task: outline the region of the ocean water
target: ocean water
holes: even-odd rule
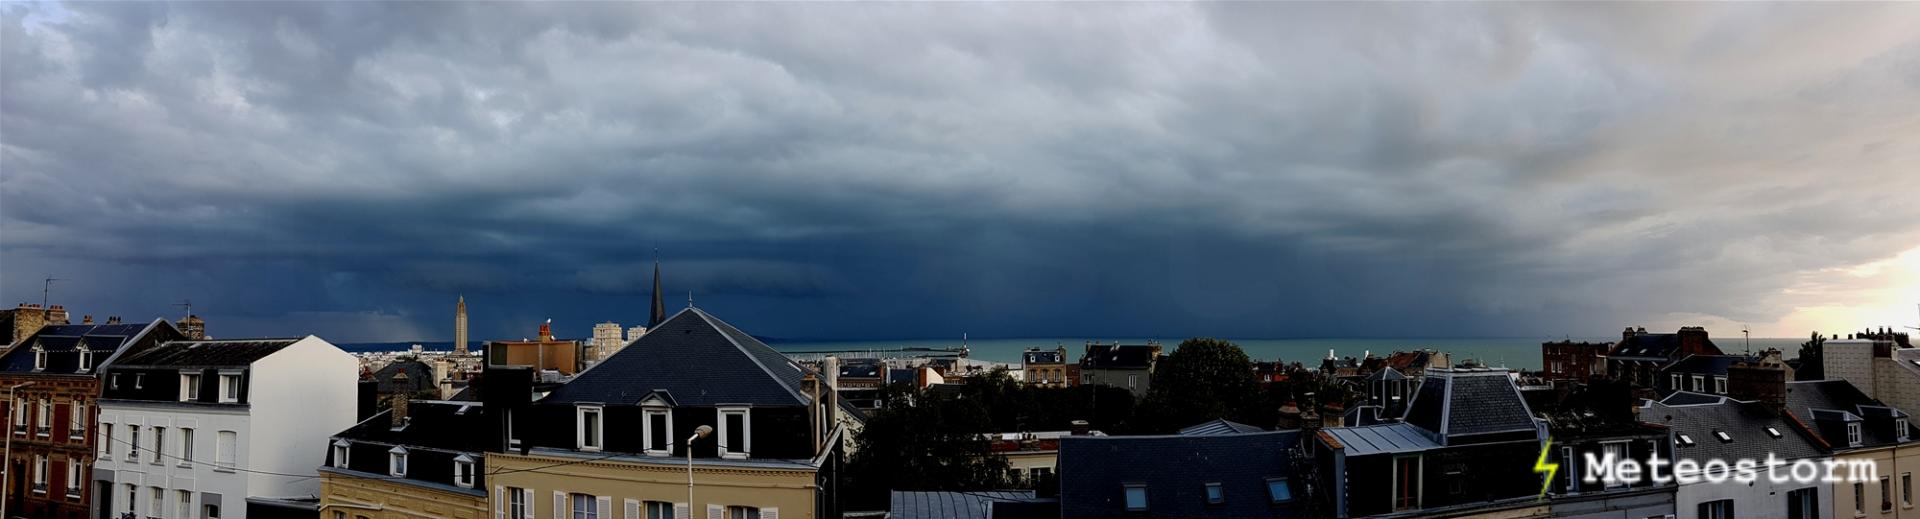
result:
[[[1394,352],[1426,348],[1451,353],[1455,362],[1473,358],[1489,365],[1530,370],[1541,369],[1541,343],[1568,339],[1561,337],[1534,337],[1530,338],[1316,338],[1294,339],[1230,339],[1258,362],[1276,360],[1315,365],[1331,351],[1339,357],[1361,357],[1370,352],[1378,357]],[[906,348],[948,348],[962,346],[961,340],[912,339],[906,340],[834,341],[770,341],[769,346],[792,355],[827,351],[840,352],[844,356]],[[970,359],[1018,364],[1021,352],[1028,348],[1052,349],[1064,345],[1072,357],[1077,358],[1088,339],[1044,338],[1005,338],[1001,339],[972,339],[965,342]],[[405,350],[414,343],[428,350],[451,350],[451,342],[434,342],[396,342],[341,344],[342,349],[354,352]],[[1805,338],[1752,338],[1751,351],[1778,348],[1790,359],[1796,357],[1799,345]],[[1729,354],[1739,354],[1748,346],[1740,337],[1718,337],[1713,339],[1716,345]],[[1145,338],[1099,338],[1101,342],[1119,341],[1125,344],[1144,344]],[[1618,337],[1574,337],[1575,341],[1608,342]],[[1157,339],[1171,353],[1182,339]]]

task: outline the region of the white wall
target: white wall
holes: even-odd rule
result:
[[[1787,519],[1787,496],[1790,491],[1806,488],[1816,488],[1819,496],[1819,519],[1832,519],[1833,501],[1832,484],[1816,482],[1802,484],[1790,481],[1776,486],[1770,480],[1771,472],[1763,468],[1751,485],[1740,483],[1730,479],[1718,484],[1704,481],[1678,486],[1675,502],[1675,510],[1677,518],[1691,518],[1697,515],[1699,504],[1725,499],[1735,500],[1735,516],[1741,519]],[[1780,466],[1779,471],[1789,470],[1789,466]],[[1812,461],[1819,463],[1828,458],[1819,458]]]
[[[1843,339],[1825,341],[1823,348],[1823,364],[1824,374],[1827,379],[1838,379],[1847,381],[1863,392],[1873,391],[1873,342],[1868,340]]]
[[[316,468],[324,463],[331,436],[356,424],[358,362],[352,356],[320,338],[309,336],[273,354],[257,361],[252,365],[248,396],[253,417],[252,434],[242,438],[242,451],[246,453],[248,466],[257,470],[288,474],[316,474],[312,480],[260,474],[250,474],[250,495],[260,497],[292,497],[317,495],[321,489]]]
[[[245,519],[244,500],[247,495],[248,474],[242,472],[219,470],[214,467],[219,431],[234,431],[244,446],[251,420],[243,407],[191,409],[168,403],[139,403],[104,401],[100,403],[99,422],[113,426],[113,458],[94,461],[95,470],[114,472],[112,492],[114,511],[126,510],[124,484],[131,483],[140,486],[136,511],[143,516],[149,512],[149,487],[158,486],[168,489],[164,511],[166,518],[175,515],[178,508],[174,490],[190,490],[192,501],[190,508],[198,517],[204,492],[222,495],[222,517]],[[154,426],[168,428],[162,464],[152,464],[151,446]],[[185,467],[181,466],[181,427],[194,429],[193,463]],[[140,429],[142,455],[137,462],[128,460],[128,425],[137,425]],[[236,450],[235,466],[246,467],[248,460],[245,450]]]

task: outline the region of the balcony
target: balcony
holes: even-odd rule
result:
[[[68,487],[66,490],[66,497],[73,498],[77,499],[82,497],[82,492],[80,487],[75,486],[73,487]]]
[[[47,425],[41,425],[36,428],[36,432],[37,436],[42,437],[49,437],[51,434],[51,427]]]
[[[25,435],[28,430],[28,426],[24,424],[16,424],[13,428],[14,434],[19,435]]]
[[[48,490],[48,485],[45,483],[34,483],[30,485],[31,491],[36,494],[46,494]]]

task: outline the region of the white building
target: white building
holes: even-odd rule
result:
[[[1638,413],[1643,421],[1669,427],[1674,460],[1690,460],[1699,466],[1716,459],[1731,462],[1748,459],[1764,462],[1770,454],[1789,464],[1803,460],[1821,467],[1832,457],[1817,442],[1815,433],[1797,425],[1791,417],[1760,402],[1742,402],[1719,396],[1678,393],[1664,402],[1649,402]],[[1772,468],[1761,467],[1751,485],[1728,479],[1720,483],[1708,480],[1732,475],[1729,471],[1688,473],[1699,477],[1677,485],[1673,509],[1683,518],[1738,517],[1742,519],[1834,519],[1832,485],[1818,481],[1797,481],[1790,478],[1791,464]],[[1669,464],[1666,475],[1673,476],[1673,465]],[[1784,481],[1774,482],[1776,470]]]
[[[309,516],[321,485],[316,468],[325,462],[326,452],[318,448],[332,433],[355,424],[358,370],[355,358],[320,338],[309,336],[298,339],[172,341],[134,352],[107,369],[99,407],[99,442],[93,476],[101,496],[96,502],[117,517],[130,513],[137,517],[245,519],[250,509],[304,508]]]
[[[630,342],[638,339],[647,332],[647,327],[643,326],[635,326],[627,329],[627,334],[625,338],[627,342]]]
[[[593,330],[593,338],[591,344],[590,361],[597,362],[607,358],[620,349],[626,342],[622,337],[622,329],[619,323],[611,322],[604,322],[596,325]]]
[[[1827,379],[1845,380],[1872,398],[1913,415],[1920,415],[1920,348],[1903,348],[1904,334],[1863,334],[1858,338],[1826,340],[1823,349],[1824,374]]]

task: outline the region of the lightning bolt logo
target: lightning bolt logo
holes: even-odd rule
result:
[[[1559,464],[1547,462],[1552,443],[1551,439],[1549,436],[1544,444],[1533,469],[1535,473],[1546,473],[1538,499],[1544,499],[1547,492],[1559,468]]]

